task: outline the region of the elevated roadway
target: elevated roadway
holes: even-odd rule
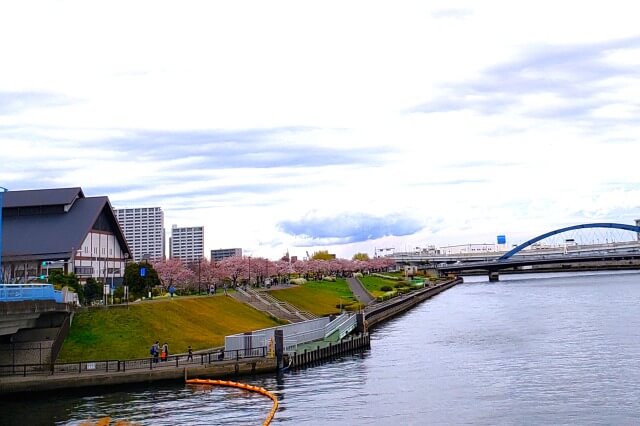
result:
[[[74,305],[67,303],[62,303],[63,298],[61,292],[54,291],[52,285],[46,284],[29,284],[25,285],[3,284],[0,287],[0,365],[35,362],[44,363],[55,360],[68,331],[74,309]]]

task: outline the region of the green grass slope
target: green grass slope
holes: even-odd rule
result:
[[[378,297],[383,296],[386,292],[381,290],[382,287],[387,286],[393,288],[400,282],[395,280],[390,280],[380,277],[370,275],[358,278],[363,285],[374,297]]]
[[[291,288],[271,291],[271,294],[278,299],[289,303],[305,311],[307,311],[319,316],[323,316],[340,313],[340,304],[347,309],[357,309],[359,305],[356,300],[344,279],[337,279],[336,282],[318,281],[311,281],[299,286],[292,286]]]
[[[130,304],[128,309],[122,308],[98,309],[78,313],[74,316],[69,335],[65,341],[57,362],[68,362],[80,360],[95,360],[140,358],[149,356],[149,347],[157,340],[162,344],[167,341],[170,354],[186,352],[189,344],[195,350],[224,345],[224,336],[279,325],[276,320],[231,298],[221,295],[208,297],[179,298],[145,303]]]

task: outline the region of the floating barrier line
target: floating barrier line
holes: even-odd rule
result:
[[[277,397],[265,389],[261,387],[246,384],[237,382],[211,379],[190,379],[186,380],[186,384],[209,385],[213,385],[233,387],[259,393],[268,397],[273,401],[273,405],[267,418],[263,424],[263,426],[268,426],[274,417],[278,407],[278,402]]]

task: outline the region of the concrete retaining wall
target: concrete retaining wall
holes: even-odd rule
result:
[[[462,282],[462,278],[457,278],[433,287],[427,288],[403,295],[385,302],[367,307],[365,311],[365,318],[367,323],[367,327],[372,327],[398,314],[411,308],[417,304],[438,294]]]
[[[221,362],[203,365],[197,364],[176,368],[170,367],[158,368],[151,370],[142,370],[107,373],[88,373],[73,375],[68,374],[56,376],[31,376],[23,377],[17,376],[3,377],[0,381],[0,394],[69,389],[112,386],[126,384],[172,380],[183,381],[187,378],[199,377],[203,378],[208,377],[213,378],[274,372],[276,371],[276,360],[272,358],[256,358],[239,361]]]
[[[370,337],[368,333],[365,333],[334,344],[331,343],[327,346],[321,347],[319,344],[316,349],[306,350],[300,353],[293,353],[290,360],[292,368],[300,367],[336,357],[344,354],[362,350],[370,347]],[[288,361],[285,361],[285,365],[287,365]]]

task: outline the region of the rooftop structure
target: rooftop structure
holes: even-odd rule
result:
[[[81,188],[67,188],[17,191],[9,191],[4,194],[2,245],[2,272],[6,282],[17,282],[26,283],[47,275],[53,269],[61,269],[65,272],[75,272],[82,280],[90,276],[105,282],[119,281],[124,274],[125,261],[132,255],[116,219],[108,197],[85,197]]]

